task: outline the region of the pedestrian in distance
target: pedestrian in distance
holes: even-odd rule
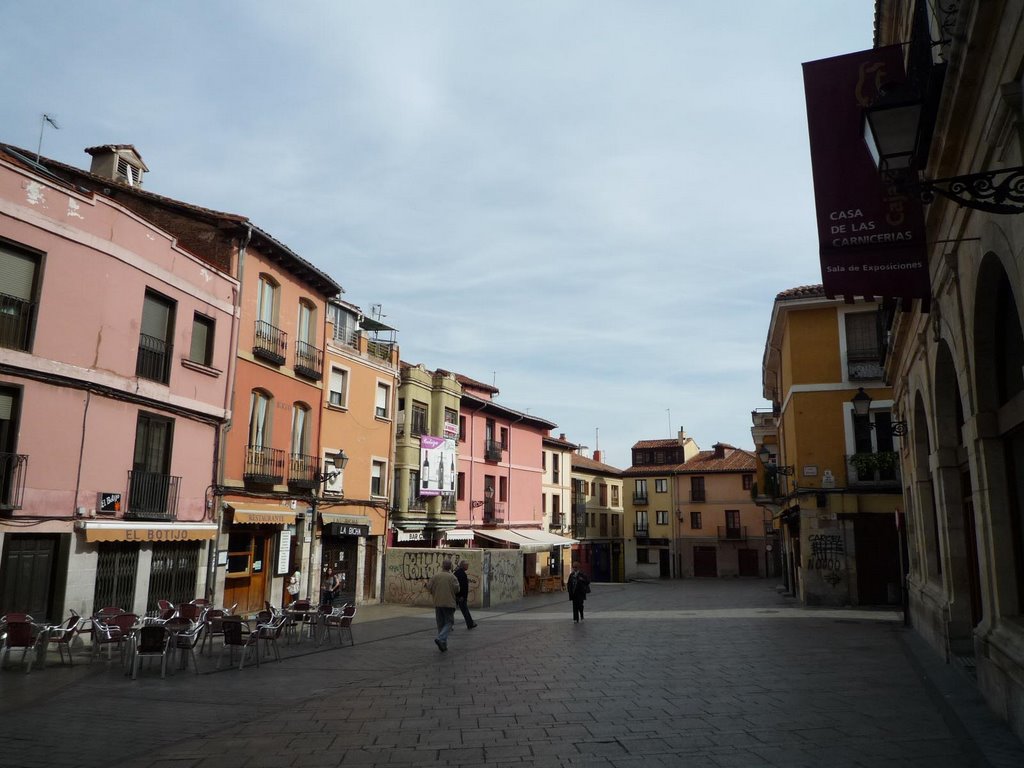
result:
[[[338,577],[334,572],[332,567],[328,566],[325,572],[324,578],[321,585],[321,605],[333,606],[333,601],[340,587],[340,581]]]
[[[567,587],[569,598],[572,603],[573,611],[573,617],[575,624],[584,619],[584,604],[586,599],[586,595],[590,592],[590,580],[580,569],[580,564],[577,560],[572,563],[572,569],[567,581]]]
[[[467,629],[477,628],[477,624],[473,619],[467,604],[469,589],[469,579],[466,572],[468,568],[468,561],[464,559],[459,562],[454,573],[459,584],[459,591],[457,597],[457,604],[466,623]]]
[[[434,574],[425,585],[425,589],[430,592],[435,610],[435,616],[438,633],[434,641],[437,646],[442,653],[448,651],[448,637],[454,625],[454,617],[459,589],[459,582],[452,572],[452,560],[445,558],[442,563],[442,570]]]
[[[298,600],[300,592],[301,578],[301,573],[297,568],[289,578],[286,587],[289,598],[289,604],[293,603]]]

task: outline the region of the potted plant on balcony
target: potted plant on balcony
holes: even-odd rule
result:
[[[873,479],[876,472],[880,468],[878,463],[877,454],[869,452],[855,453],[849,457],[849,463],[854,468],[858,480],[864,481]]]

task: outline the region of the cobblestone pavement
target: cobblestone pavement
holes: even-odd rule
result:
[[[144,669],[136,682],[124,676],[117,661],[50,666],[27,675],[10,667],[0,675],[0,764],[9,768],[134,765],[143,768],[230,768],[346,766],[653,766],[785,768],[1024,766],[1024,746],[988,712],[964,671],[944,664],[908,631],[897,612],[801,608],[766,581],[690,581],[594,585],[584,621],[574,625],[565,594],[532,596],[512,605],[473,612],[480,626],[469,632],[460,621],[444,655],[433,645],[433,611],[383,606],[362,607],[354,625],[355,646],[317,649],[311,642],[285,647],[284,661],[214,672],[214,659],[202,659],[200,675],[184,670],[161,681],[157,669]]]

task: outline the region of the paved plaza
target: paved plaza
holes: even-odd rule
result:
[[[532,596],[512,605],[474,612],[480,627],[469,632],[460,621],[444,655],[433,645],[433,611],[389,606],[361,607],[354,626],[355,646],[318,649],[310,642],[286,647],[284,661],[215,672],[215,657],[200,660],[200,675],[180,671],[161,681],[158,668],[144,669],[135,682],[123,675],[117,662],[76,660],[74,669],[55,663],[26,675],[12,666],[0,674],[0,765],[15,768],[119,765],[143,768],[229,768],[347,766],[634,766],[842,768],[846,766],[1024,767],[1024,746],[986,710],[964,670],[944,664],[905,628],[896,612],[802,608],[767,581],[690,580],[593,586],[584,622],[574,625],[565,593]]]

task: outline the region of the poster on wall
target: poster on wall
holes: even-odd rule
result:
[[[923,211],[920,201],[906,188],[878,172],[863,136],[863,112],[878,96],[881,87],[905,79],[901,46],[890,46],[804,63],[803,70],[823,289],[828,297],[891,297],[905,300],[926,299],[930,296]]]
[[[456,460],[455,439],[424,435],[421,439],[420,470],[420,482],[419,495],[423,497],[454,494],[456,486]]]

